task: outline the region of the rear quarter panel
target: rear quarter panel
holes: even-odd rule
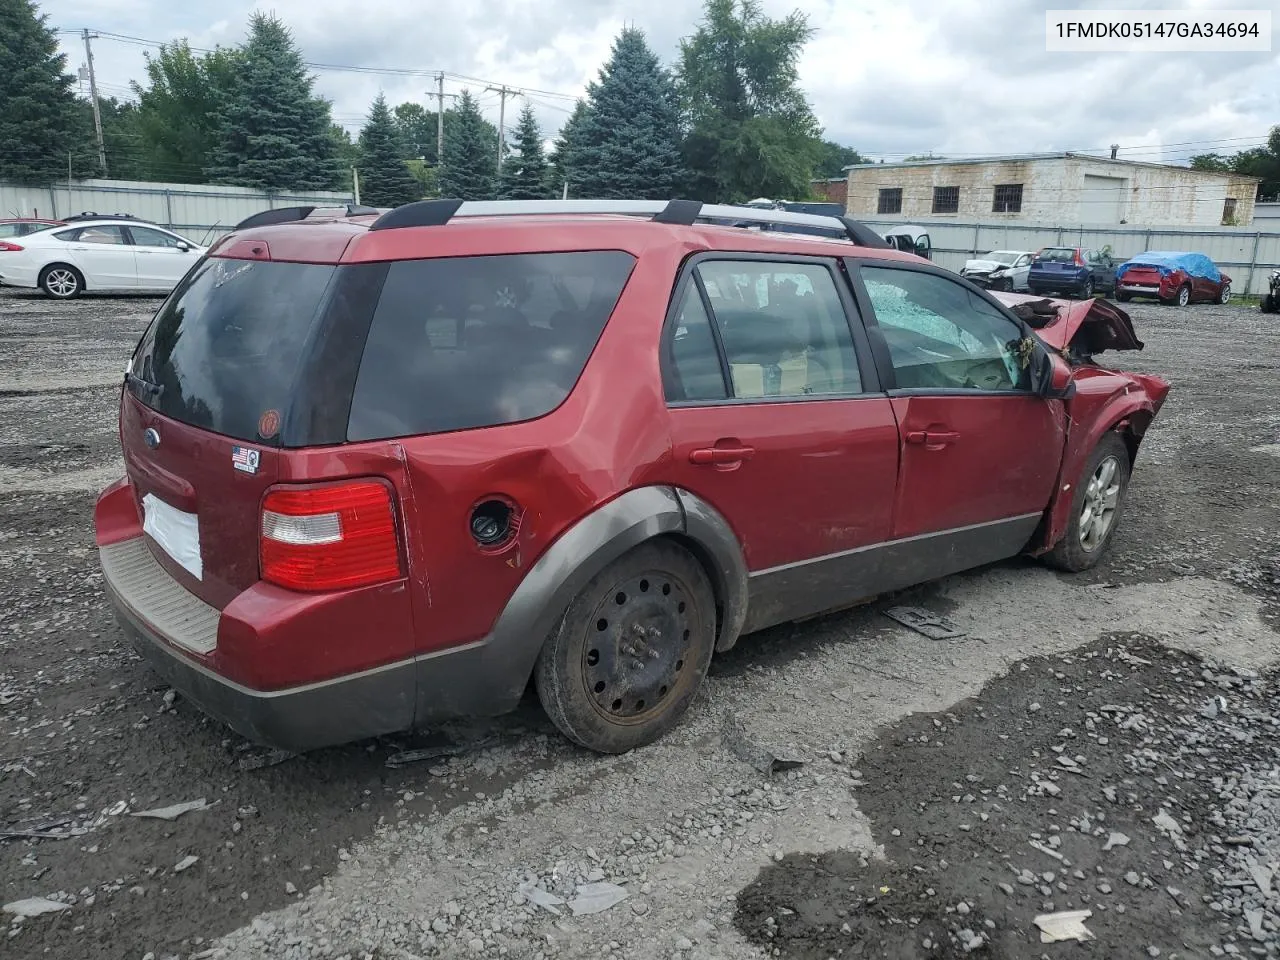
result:
[[[484,640],[530,567],[577,521],[628,490],[653,482],[654,470],[670,459],[670,438],[661,383],[658,343],[674,276],[686,251],[669,244],[641,255],[615,309],[569,398],[552,413],[534,421],[402,440],[413,507],[408,533],[411,564],[417,581],[419,650],[425,653]],[[492,497],[515,504],[520,526],[513,540],[497,550],[482,549],[469,534],[469,518],[475,506]]]

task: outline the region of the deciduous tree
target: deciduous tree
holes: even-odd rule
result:
[[[702,23],[692,37],[682,41],[677,76],[686,129],[685,156],[695,197],[710,201],[736,202],[755,197],[791,197],[807,195],[813,171],[821,155],[820,130],[807,99],[798,83],[798,59],[813,32],[803,14],[795,12],[780,21],[764,16],[760,0],[707,0]]]

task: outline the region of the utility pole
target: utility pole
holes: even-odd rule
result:
[[[498,136],[497,168],[500,172],[505,150],[505,100],[507,96],[516,93],[503,85],[499,87],[488,86],[485,90],[499,93],[500,97]]]
[[[444,73],[440,72],[437,76],[438,90],[437,96],[438,100],[437,129],[437,166],[441,165],[443,158],[444,136]]]
[[[91,38],[97,35],[92,35],[86,27],[82,32],[86,53],[90,87],[90,92],[96,133],[99,161],[103,177],[108,175],[107,163],[99,103],[96,86],[96,80],[91,43]]]

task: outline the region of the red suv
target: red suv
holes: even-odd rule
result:
[[[659,738],[689,706],[713,657],[747,633],[1025,552],[1072,571],[1092,566],[1114,533],[1139,442],[1170,388],[1161,379],[1095,367],[1090,355],[1104,348],[1141,348],[1125,313],[1103,302],[1070,303],[986,292],[846,219],[675,202],[420,202],[382,214],[275,210],[239,225],[181,280],[136,347],[122,389],[119,424],[127,475],[101,494],[94,519],[105,581],[124,630],[156,669],[183,695],[251,739],[300,751],[458,717],[508,712],[533,681],[548,715],[569,738],[597,751],[620,752]]]

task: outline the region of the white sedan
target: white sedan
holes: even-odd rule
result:
[[[960,272],[962,276],[981,286],[996,290],[1021,292],[1028,290],[1028,273],[1035,254],[1029,251],[992,251],[977,259],[968,260]]]
[[[97,220],[84,220],[0,242],[0,285],[41,289],[50,297],[67,300],[84,292],[170,292],[207,249],[159,226],[126,218],[105,218]]]

